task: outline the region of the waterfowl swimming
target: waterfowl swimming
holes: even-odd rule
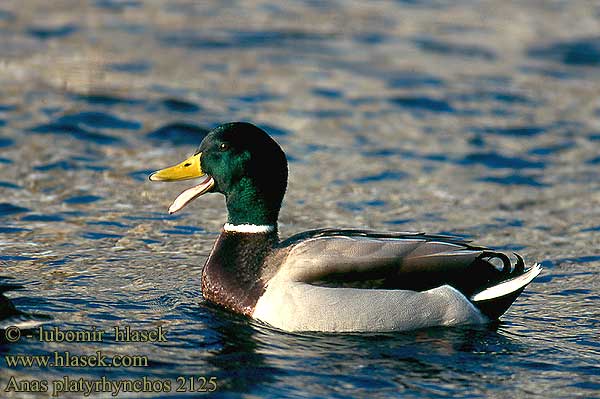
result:
[[[277,226],[278,216],[287,185],[287,160],[280,146],[263,130],[249,123],[237,122],[224,124],[210,131],[192,156],[179,164],[153,173],[149,177],[151,181],[168,181],[201,178],[201,182],[181,193],[169,208],[170,213],[176,212],[201,195],[211,192],[224,193],[228,213],[227,220],[204,266],[202,278],[202,291],[204,298],[226,308],[288,331],[361,332],[407,330],[432,326],[487,322],[500,317],[541,270],[538,264],[526,269],[522,258],[518,254],[514,266],[506,254],[473,245],[454,237],[419,233],[392,233],[363,230],[322,229],[307,231],[280,241]]]

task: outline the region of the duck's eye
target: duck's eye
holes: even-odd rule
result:
[[[219,147],[219,150],[222,151],[227,151],[229,149],[229,145],[226,143],[221,143]]]

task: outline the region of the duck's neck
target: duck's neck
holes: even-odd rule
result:
[[[283,197],[284,190],[274,188],[267,191],[258,189],[252,179],[247,178],[242,180],[228,191],[226,197],[226,201],[228,213],[228,224],[233,225],[242,225],[273,226],[276,228],[279,212]]]
[[[251,315],[258,300],[265,290],[265,270],[268,266],[267,258],[272,252],[278,241],[278,235],[276,226],[264,225],[251,225],[247,224],[237,225],[228,223],[224,227],[213,248],[203,270],[202,288],[203,296],[207,299],[239,313]],[[248,229],[263,230],[259,232],[248,232]]]

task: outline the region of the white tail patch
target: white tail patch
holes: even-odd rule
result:
[[[541,272],[542,268],[539,264],[536,264],[523,274],[517,277],[508,280],[494,286],[488,288],[474,295],[470,299],[474,302],[483,301],[501,297],[509,294],[523,288],[531,282]]]

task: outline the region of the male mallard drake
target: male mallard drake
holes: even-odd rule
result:
[[[307,231],[280,242],[277,229],[278,216],[287,185],[287,160],[281,148],[267,133],[252,124],[238,122],[221,125],[208,133],[193,156],[179,164],[150,174],[151,181],[170,181],[197,178],[203,179],[199,184],[182,192],[168,209],[170,213],[176,212],[196,198],[208,192],[217,192],[225,194],[228,218],[203,269],[202,291],[205,298],[226,308],[262,321],[281,329],[291,331],[355,332],[405,330],[431,326],[481,323],[496,319],[503,314],[524,289],[542,271],[539,265],[526,269],[520,255],[513,267],[507,255],[481,247],[474,246],[454,237],[416,233],[387,233],[363,230],[324,229]],[[494,266],[492,259],[502,261],[501,270]]]

